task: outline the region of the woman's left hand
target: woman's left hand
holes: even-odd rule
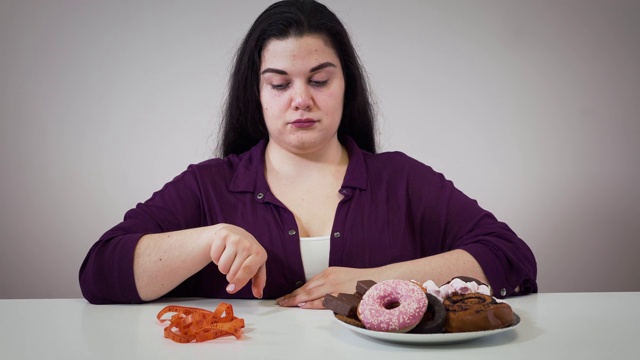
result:
[[[305,284],[291,293],[276,300],[277,304],[281,306],[297,306],[303,308],[320,309],[324,308],[322,304],[323,299],[326,294],[336,295],[340,293],[355,293],[356,283],[361,280],[371,280],[378,282],[387,279],[398,279],[415,280],[421,283],[427,280],[431,280],[438,284],[442,284],[454,277],[462,274],[479,280],[485,283],[489,283],[481,267],[471,254],[461,249],[451,251],[423,258],[386,265],[375,268],[366,269],[339,267],[329,267],[312,278]]]
[[[374,269],[361,269],[341,267],[329,267],[312,278],[295,291],[276,300],[276,304],[283,306],[296,306],[301,308],[316,309],[323,309],[322,301],[326,294],[336,295],[339,293],[354,293],[357,281],[362,280],[375,280],[377,271]]]

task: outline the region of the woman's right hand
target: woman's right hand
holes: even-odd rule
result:
[[[242,288],[251,280],[252,284],[252,293],[257,298],[262,298],[264,289],[266,282],[266,267],[267,253],[260,243],[247,231],[237,226],[223,223],[212,226],[212,242],[210,250],[210,255],[211,259],[217,266],[220,272],[225,275],[229,284],[226,289],[228,293],[232,294],[238,291]]]

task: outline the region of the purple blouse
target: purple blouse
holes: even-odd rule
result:
[[[425,257],[456,249],[464,249],[478,261],[498,297],[537,292],[536,261],[530,248],[506,225],[454,187],[453,183],[429,167],[399,152],[372,154],[359,149],[351,138],[343,141],[349,155],[349,163],[340,192],[343,196],[337,208],[331,232],[329,266],[368,268]],[[212,159],[190,166],[146,201],[127,212],[123,221],[105,233],[90,249],[80,269],[80,287],[85,298],[92,303],[142,303],[136,288],[133,270],[133,254],[138,240],[145,234],[166,232],[211,225],[222,222],[236,225],[250,232],[262,245],[268,254],[267,275],[264,298],[276,298],[291,292],[303,284],[305,277],[301,257],[298,231],[294,215],[271,193],[264,175],[264,157],[266,142],[262,141],[245,153],[220,159]],[[249,285],[232,296],[225,291],[227,281],[211,263],[171,291],[164,297],[253,298]]]

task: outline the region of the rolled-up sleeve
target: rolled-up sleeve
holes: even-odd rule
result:
[[[135,249],[141,237],[147,234],[167,232],[196,227],[201,225],[201,217],[202,205],[200,199],[198,181],[193,168],[189,166],[187,170],[168,183],[160,190],[154,193],[151,198],[126,212],[123,221],[104,233],[88,252],[80,268],[79,275],[79,283],[83,296],[91,303],[97,304],[120,303],[142,303],[135,282],[133,265]]]
[[[448,249],[461,249],[466,251],[474,257],[483,270],[492,288],[494,296],[501,298],[514,295],[521,295],[537,292],[537,264],[533,253],[528,245],[505,223],[500,221],[490,212],[480,207],[477,201],[467,196],[460,191],[449,181],[445,180],[443,202],[440,208],[446,220],[444,225],[445,245]]]

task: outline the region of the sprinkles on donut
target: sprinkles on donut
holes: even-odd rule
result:
[[[407,332],[411,330],[420,322],[426,311],[428,303],[427,297],[420,286],[410,281],[402,280],[386,280],[372,286],[364,295],[358,306],[357,314],[360,320],[367,329],[376,331],[391,332]]]

